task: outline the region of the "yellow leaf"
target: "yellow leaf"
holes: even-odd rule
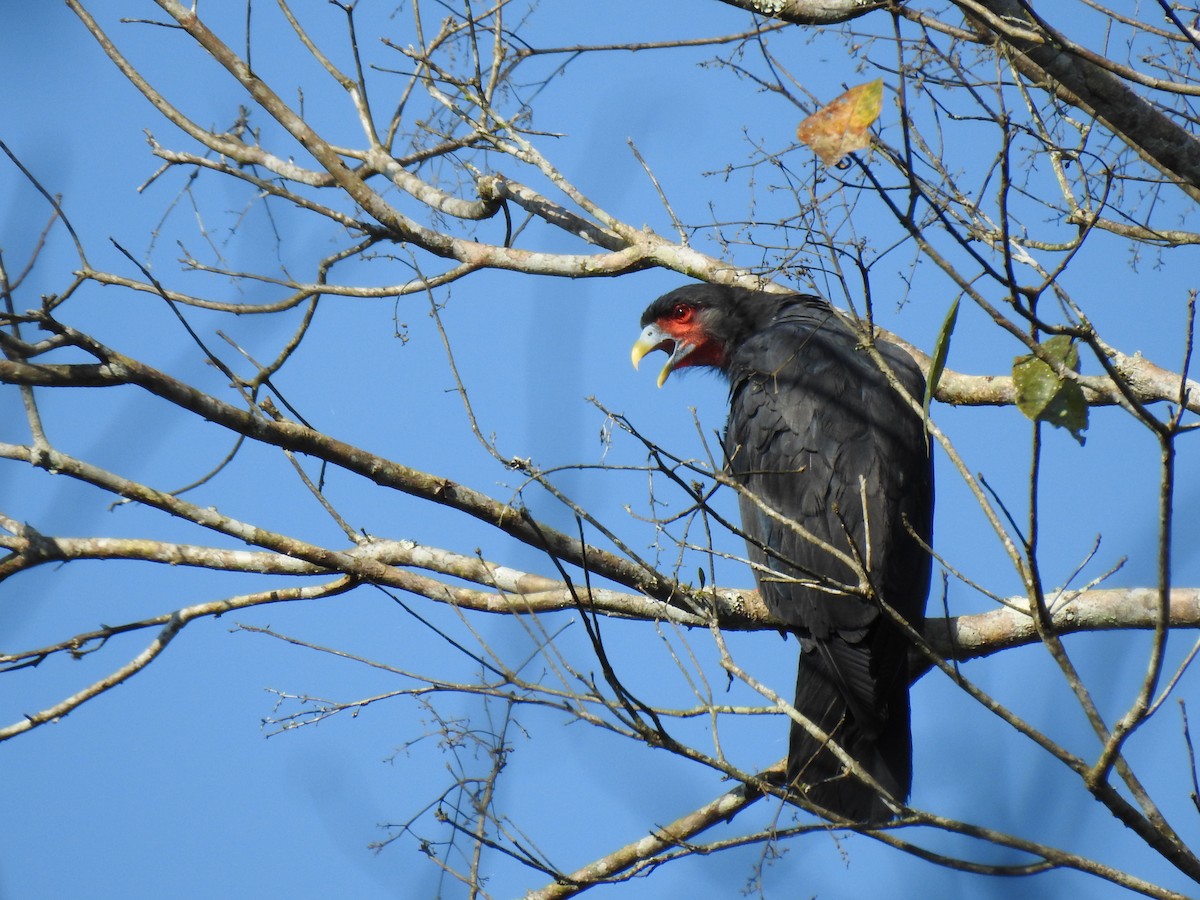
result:
[[[876,121],[882,110],[883,80],[879,79],[852,88],[801,122],[797,131],[798,138],[810,147],[827,166],[834,166],[848,153],[868,147],[870,143],[869,127]]]

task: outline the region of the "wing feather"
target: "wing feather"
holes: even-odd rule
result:
[[[910,528],[929,541],[932,515],[932,471],[921,417],[891,385],[854,334],[823,301],[798,295],[738,347],[730,359],[730,415],[724,444],[730,471],[746,489],[739,499],[749,556],[766,606],[800,636],[807,655],[797,696],[820,704],[822,717],[836,714],[837,697],[849,720],[841,739],[896,758],[879,762],[882,782],[906,795],[911,769],[908,729],[906,638],[881,612],[880,597],[917,628],[921,627],[930,569],[929,557],[910,533]],[[909,394],[920,402],[924,383],[919,369],[900,348],[881,342],[876,345]],[[868,798],[859,802],[843,780],[830,800],[856,812],[878,813]],[[822,543],[865,565],[874,593],[853,592],[859,580],[854,570]],[[808,763],[822,754],[793,733],[792,756],[803,753]],[[825,777],[837,771],[825,753]]]

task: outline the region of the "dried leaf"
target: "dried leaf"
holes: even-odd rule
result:
[[[879,79],[852,88],[801,122],[797,131],[798,138],[813,149],[826,166],[834,166],[848,153],[868,147],[870,143],[869,127],[878,119],[882,109],[883,81]]]

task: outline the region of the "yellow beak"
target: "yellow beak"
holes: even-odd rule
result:
[[[633,365],[636,370],[643,357],[655,350],[662,349],[670,354],[657,379],[657,386],[661,388],[670,374],[687,355],[695,348],[691,345],[676,341],[656,324],[652,323],[646,326],[632,348],[631,359]]]

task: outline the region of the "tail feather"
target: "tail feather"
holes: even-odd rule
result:
[[[878,660],[872,660],[870,641],[852,643],[836,636],[828,641],[803,640],[794,707],[827,734],[897,801],[906,801],[911,785],[912,758],[909,703],[906,667],[886,673],[878,671]],[[789,743],[788,780],[811,801],[845,818],[857,821],[887,821],[895,814],[878,792],[850,773],[833,752],[798,723],[793,723]]]

